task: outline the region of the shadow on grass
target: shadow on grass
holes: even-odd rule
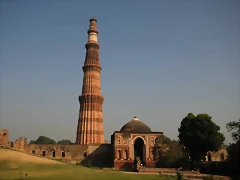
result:
[[[101,144],[100,146],[85,158],[82,162],[76,164],[79,165],[81,165],[90,168],[94,167],[95,168],[108,168],[113,167],[113,156],[110,155],[113,154],[113,148],[111,144]]]

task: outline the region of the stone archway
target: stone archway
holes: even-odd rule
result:
[[[53,148],[52,155],[52,157],[56,157],[56,152]]]
[[[63,150],[62,153],[62,158],[65,158],[65,150]]]
[[[145,158],[144,151],[145,153],[144,146],[145,148],[144,141],[141,137],[139,137],[135,139],[134,146],[134,159],[135,161],[137,157],[139,157],[141,162],[144,162],[144,156]]]

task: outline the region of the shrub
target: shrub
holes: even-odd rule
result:
[[[178,171],[176,172],[177,174],[177,180],[184,180],[182,172]]]

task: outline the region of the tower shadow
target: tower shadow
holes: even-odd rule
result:
[[[91,168],[91,167],[106,168],[112,168],[113,166],[113,148],[111,144],[101,144],[100,146],[91,153],[87,155],[85,159],[80,163],[80,165]]]

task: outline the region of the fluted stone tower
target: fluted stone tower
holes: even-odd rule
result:
[[[98,42],[98,31],[96,27],[98,21],[94,18],[90,18],[90,24],[88,32],[88,41],[85,46],[86,50],[86,53],[84,65],[82,68],[84,73],[82,89],[82,93],[79,97],[80,109],[78,123],[76,140],[76,144],[93,144],[104,143],[104,134],[103,119],[102,106],[104,99],[101,93],[100,76],[101,69],[99,57],[99,50],[100,46]]]

